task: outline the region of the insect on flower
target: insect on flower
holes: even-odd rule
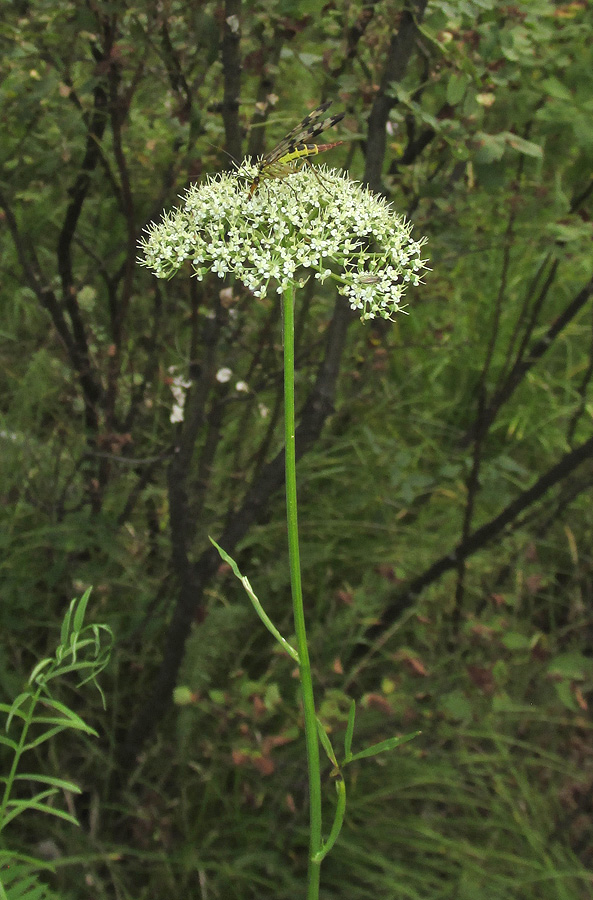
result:
[[[340,145],[343,141],[324,144],[316,144],[311,142],[322,132],[338,123],[345,116],[344,112],[324,118],[324,114],[330,106],[332,101],[328,101],[315,109],[309,114],[276,145],[271,151],[259,160],[257,173],[251,184],[249,193],[250,197],[256,193],[262,180],[277,178],[281,179],[298,171],[302,164],[312,156]]]

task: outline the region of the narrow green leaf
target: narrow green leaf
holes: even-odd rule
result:
[[[71,630],[71,622],[74,611],[74,607],[76,603],[76,599],[73,599],[70,604],[68,609],[64,616],[62,623],[60,637],[60,646],[63,647],[67,646],[70,632]]]
[[[353,755],[348,761],[349,762],[360,759],[374,756],[386,751],[391,750],[411,740],[422,732],[418,731],[404,736],[390,738],[369,747]]]
[[[51,678],[54,679],[73,672],[79,672],[88,669],[92,669],[91,678],[96,666],[96,661],[94,660],[83,661],[73,657],[72,661],[66,662],[61,661],[52,669]],[[80,646],[77,650],[81,650]],[[66,656],[61,659],[64,660]]]
[[[222,559],[228,563],[236,577],[240,580],[252,603],[256,612],[265,626],[297,664],[301,665],[297,651],[285,640],[269,618],[265,612],[246,577],[242,576],[235,561],[209,536],[209,540],[217,550]]]
[[[350,706],[344,744],[345,758],[345,762],[349,761],[351,757],[351,748],[354,730],[356,710],[356,701],[353,699]]]
[[[54,660],[51,658],[46,658],[37,663],[37,664],[33,669],[29,677],[29,684],[37,683],[40,675],[42,671],[53,664]]]
[[[92,728],[85,723],[83,719],[62,703],[54,698],[48,698],[44,697],[42,701],[43,705],[52,707],[66,718],[71,726],[91,733],[96,734]]]
[[[47,806],[44,802],[38,801],[34,798],[24,801],[10,801],[4,819],[4,824],[7,824],[23,813],[29,810],[35,810],[64,820],[76,826],[80,826],[76,818],[67,812],[61,809]],[[47,797],[56,794],[58,790],[53,790],[50,792],[44,792],[44,794],[38,796]]]
[[[71,719],[70,718],[55,716],[34,716],[31,721],[31,724],[38,725],[57,725],[62,729],[67,728],[71,728],[75,730],[79,730],[97,737],[97,732],[89,726],[81,719],[77,716]]]
[[[338,764],[336,756],[326,731],[323,725],[316,715],[316,722],[319,738],[328,758],[336,768],[338,768]]]
[[[18,695],[11,704],[6,724],[6,731],[9,730],[13,717],[18,715],[20,717],[25,721],[29,718],[25,714],[20,712],[20,708],[27,699],[31,699],[32,695],[28,690]]]
[[[73,630],[78,632],[82,631],[88,603],[92,589],[90,586],[82,596],[77,603],[75,610],[73,626]]]
[[[63,723],[65,724],[49,729],[43,733],[24,745],[23,751],[27,751],[39,746],[49,740],[57,734],[60,733],[68,728],[68,723]]]
[[[346,805],[346,786],[341,774],[336,782],[336,788],[338,797],[336,810],[330,834],[322,849],[315,854],[312,858],[313,862],[320,863],[330,851],[334,845],[340,833],[343,823]]]
[[[7,714],[12,712],[17,713],[17,711],[13,709],[13,705],[8,704],[0,702],[0,711]],[[17,714],[24,718],[24,716],[21,712]],[[28,696],[28,693],[24,694],[19,696]]]
[[[59,792],[56,788],[52,788],[37,794],[36,796],[22,800],[18,799],[8,801],[5,812],[4,818],[2,824],[3,827],[15,818],[24,812],[30,809],[36,809],[45,808],[43,801]]]
[[[43,775],[32,773],[23,773],[19,774],[16,774],[14,780],[30,781],[38,783],[50,785],[63,790],[78,794],[82,793],[81,788],[75,784],[58,777]]]
[[[55,817],[63,820],[79,828],[80,824],[76,817],[61,809],[44,806],[42,805],[39,810]]]

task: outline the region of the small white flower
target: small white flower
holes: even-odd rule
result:
[[[184,411],[182,406],[175,404],[172,409],[170,416],[170,422],[173,424],[183,422],[184,418]]]
[[[176,375],[171,379],[170,388],[175,402],[170,415],[170,421],[174,423],[183,421],[184,415],[184,409],[187,392],[192,384],[191,380],[185,379],[180,375]],[[168,369],[169,374],[173,375],[176,370],[176,366],[170,366]]]
[[[229,382],[232,376],[232,370],[227,367],[221,367],[216,374],[216,379],[219,383],[223,384]]]

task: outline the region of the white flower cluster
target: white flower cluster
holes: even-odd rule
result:
[[[170,384],[171,391],[175,400],[170,417],[171,424],[182,422],[184,418],[184,409],[187,393],[192,384],[192,382],[175,373],[175,367],[170,367],[168,371],[171,379]]]
[[[189,260],[199,280],[210,270],[222,278],[232,273],[256,296],[264,297],[272,283],[279,294],[302,279],[304,273],[313,272],[320,281],[333,278],[353,309],[361,310],[361,319],[389,318],[402,307],[402,300],[407,284],[418,285],[427,262],[420,255],[425,239],[411,240],[411,225],[392,211],[391,205],[335,170],[308,167],[281,180],[263,180],[257,192],[250,197],[249,186],[258,169],[248,161],[235,173],[225,173],[188,189],[182,206],[148,229],[148,236],[141,242],[142,264],[152,269],[159,278],[169,277]]]

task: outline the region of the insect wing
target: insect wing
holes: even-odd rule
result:
[[[251,198],[257,191],[262,179],[269,178],[282,178],[294,171],[295,161],[301,160],[338,145],[342,141],[321,145],[310,143],[322,132],[336,124],[345,116],[344,112],[324,118],[324,114],[330,106],[332,101],[327,101],[312,111],[294,128],[267,154],[258,162],[258,172],[251,184],[249,194]]]
[[[264,166],[268,165],[277,161],[287,154],[291,153],[297,145],[309,143],[326,129],[336,124],[343,118],[344,112],[323,119],[324,114],[330,106],[332,101],[328,101],[315,109],[309,114],[294,128],[286,135],[284,139],[269,152],[263,159]]]

